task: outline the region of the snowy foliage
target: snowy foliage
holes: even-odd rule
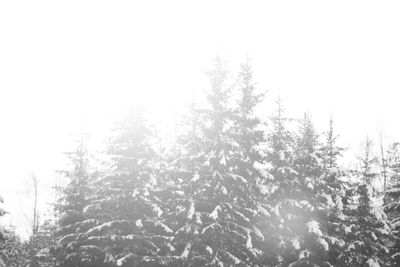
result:
[[[57,206],[60,215],[58,225],[56,246],[42,251],[41,255],[56,254],[58,266],[106,267],[123,266],[370,266],[396,266],[400,264],[399,240],[400,220],[400,195],[398,158],[391,156],[388,173],[392,180],[384,197],[371,186],[371,181],[379,178],[371,166],[373,155],[368,153],[362,160],[362,170],[343,170],[338,167],[337,160],[343,150],[337,144],[332,121],[323,141],[312,124],[311,115],[307,113],[298,121],[286,117],[282,102],[278,98],[276,109],[269,118],[266,131],[260,130],[262,124],[255,114],[255,108],[262,100],[264,94],[257,92],[249,61],[241,65],[237,81],[232,83],[221,59],[217,58],[209,74],[210,88],[205,93],[204,101],[191,106],[177,132],[174,147],[162,144],[162,136],[156,136],[150,127],[142,109],[132,109],[116,123],[101,162],[94,171],[89,171],[87,151],[82,143],[76,152],[68,154],[71,161],[71,167],[63,172],[69,181]],[[0,217],[6,212],[0,208]]]

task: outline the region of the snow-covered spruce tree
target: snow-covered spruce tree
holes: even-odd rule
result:
[[[169,205],[170,209],[167,213],[170,228],[174,230],[174,240],[175,256],[161,259],[173,266],[227,266],[231,265],[246,266],[254,266],[260,264],[259,259],[262,252],[258,245],[264,238],[256,225],[257,218],[263,216],[268,213],[266,209],[256,204],[250,173],[249,168],[254,168],[249,163],[248,155],[239,163],[239,153],[245,153],[245,144],[235,139],[243,137],[242,133],[233,131],[232,125],[236,122],[231,109],[228,104],[231,100],[231,92],[227,85],[227,73],[221,60],[217,58],[213,69],[209,73],[212,88],[207,92],[205,108],[193,110],[191,121],[199,121],[187,134],[180,144],[182,153],[195,161],[175,160],[175,176],[178,176],[177,182],[168,188],[170,197]],[[251,145],[256,145],[256,137],[249,135],[254,135],[256,131],[252,121],[247,133],[251,139]],[[244,116],[246,112],[237,107],[237,114],[243,120],[237,123],[249,123]],[[195,144],[188,139],[196,131],[199,143]],[[252,110],[247,110],[248,120],[253,117]],[[256,97],[252,92],[247,92],[246,97]],[[257,103],[256,99],[249,99],[251,103]],[[245,88],[239,87],[242,93]],[[249,151],[254,148],[247,148]],[[248,85],[253,83],[248,81]]]
[[[15,227],[6,226],[6,232],[7,238],[0,243],[0,260],[3,259],[5,264],[3,266],[0,262],[0,266],[15,267],[26,266],[30,266],[29,264],[30,260],[29,255],[23,242],[15,231]]]
[[[325,139],[322,143],[321,147],[323,162],[323,173],[317,185],[319,193],[316,204],[317,207],[320,211],[320,218],[322,218],[322,225],[326,232],[329,247],[328,258],[328,262],[334,266],[339,266],[343,264],[340,257],[346,248],[345,240],[351,224],[348,220],[347,211],[352,209],[351,203],[351,199],[355,193],[353,184],[349,177],[349,173],[339,168],[337,161],[344,149],[337,144],[337,140],[338,136],[334,134],[332,117],[330,120],[329,130],[325,135]]]
[[[279,266],[296,266],[297,264],[320,263],[324,263],[325,251],[325,240],[319,227],[319,221],[313,218],[314,207],[313,198],[315,195],[315,182],[311,172],[308,168],[309,166],[302,162],[311,157],[311,153],[316,149],[314,146],[315,140],[307,140],[307,138],[314,138],[314,131],[310,136],[308,131],[300,131],[297,137],[287,128],[287,122],[290,120],[284,116],[284,108],[279,98],[277,101],[277,108],[270,118],[270,130],[267,136],[267,159],[271,165],[270,174],[272,174],[270,181],[268,201],[273,207],[273,227],[269,231],[270,240],[273,240],[274,244],[273,254],[269,260],[268,265]],[[314,129],[309,125],[306,126]]]
[[[248,177],[253,180],[259,176],[257,172],[254,172],[254,162],[262,162],[263,158],[258,147],[264,140],[264,134],[260,127],[260,121],[256,116],[254,110],[262,100],[264,95],[260,93],[257,93],[254,81],[253,80],[253,73],[249,58],[246,62],[241,64],[241,70],[238,79],[238,98],[237,103],[233,111],[233,118],[232,137],[238,145],[239,147],[238,153],[235,154],[236,157],[233,163],[236,169],[234,171],[245,177]]]
[[[365,141],[364,146],[362,153],[362,155],[360,158],[361,167],[361,171],[362,177],[365,183],[369,185],[373,183],[378,174],[374,169],[375,168],[378,161],[378,158],[374,155],[372,150],[373,146],[373,143],[371,139],[370,139],[368,135]]]
[[[265,141],[264,133],[261,129],[261,123],[255,114],[255,109],[261,102],[264,96],[262,93],[257,93],[253,77],[253,73],[249,59],[241,65],[238,83],[238,100],[233,112],[233,117],[232,138],[238,146],[234,151],[232,156],[233,164],[232,172],[245,178],[248,184],[247,188],[243,193],[247,199],[248,205],[254,209],[254,214],[252,217],[252,222],[254,229],[263,229],[267,232],[271,227],[270,212],[272,209],[267,200],[266,195],[268,192],[268,185],[270,176],[267,171],[267,167],[265,163],[265,156],[261,150],[261,146],[265,145]],[[268,238],[258,238],[253,240],[254,246],[261,249],[262,253],[252,264],[258,263],[264,266],[270,256],[271,247],[271,243],[266,240]]]
[[[267,178],[271,173],[270,182],[265,191],[269,192],[268,201],[270,205],[274,206],[273,223],[272,229],[268,228],[264,230],[264,236],[270,236],[270,240],[274,246],[269,252],[270,256],[267,260],[266,265],[274,266],[288,264],[284,258],[286,258],[286,251],[285,247],[289,246],[292,238],[292,234],[283,224],[284,220],[281,215],[282,206],[291,198],[290,194],[292,189],[297,188],[297,183],[293,177],[297,174],[293,168],[293,154],[294,138],[293,134],[287,129],[286,124],[288,119],[284,117],[284,109],[280,97],[276,101],[276,109],[270,117],[269,124],[270,128],[266,137],[268,148],[266,152],[266,158],[271,167],[265,175]],[[296,247],[300,244],[296,241]]]
[[[152,131],[147,125],[143,110],[136,108],[132,108],[127,115],[120,119],[115,125],[107,153],[109,157],[108,165],[94,184],[95,189],[94,198],[86,210],[93,212],[98,223],[84,234],[86,240],[86,244],[98,252],[102,258],[101,264],[95,266],[143,266],[147,264],[152,265],[152,262],[148,262],[148,258],[169,255],[172,247],[170,243],[172,230],[167,227],[162,216],[163,212],[161,208],[163,204],[157,196],[158,191],[156,175],[158,171],[159,164],[153,148],[153,141]]]
[[[324,170],[326,171],[337,167],[337,159],[341,156],[343,151],[344,151],[344,148],[337,145],[337,140],[339,136],[335,133],[334,128],[333,119],[331,116],[329,123],[329,129],[325,134],[325,141],[322,146],[321,150],[323,161]]]
[[[376,160],[372,153],[372,142],[367,138],[361,161],[361,170],[355,174],[359,181],[355,188],[354,193],[355,197],[351,199],[353,208],[346,211],[348,228],[344,229],[346,234],[344,237],[346,245],[342,252],[338,258],[340,265],[347,266],[362,266],[368,264],[368,266],[378,266],[387,264],[387,258],[389,251],[385,243],[389,240],[390,230],[386,216],[379,200],[379,196],[371,184],[378,174],[374,169],[374,165]]]
[[[272,128],[267,137],[267,142],[269,146],[268,158],[272,165],[270,172],[273,177],[270,183],[272,189],[269,196],[269,202],[274,208],[272,237],[276,244],[274,249],[275,255],[271,258],[270,265],[283,266],[331,266],[329,260],[330,247],[336,240],[328,234],[326,222],[330,211],[335,205],[331,194],[333,190],[323,176],[321,160],[317,154],[318,148],[318,140],[313,126],[308,116],[303,119],[296,138],[286,127],[282,104],[278,101],[278,108],[271,118],[270,124]]]
[[[332,246],[337,245],[337,240],[328,231],[328,227],[330,220],[340,218],[340,206],[342,205],[340,197],[335,193],[341,192],[341,187],[336,184],[331,184],[333,176],[339,175],[336,173],[324,171],[323,158],[321,151],[321,144],[317,133],[311,120],[311,115],[306,112],[300,122],[296,137],[294,153],[294,168],[297,173],[297,179],[299,179],[298,189],[302,194],[297,195],[302,202],[307,204],[306,211],[300,221],[306,221],[304,232],[298,232],[299,236],[302,241],[303,253],[299,255],[299,259],[291,265],[313,264],[331,266],[330,257]],[[335,160],[333,157],[332,163],[333,165]],[[334,215],[336,210],[336,218]],[[345,196],[342,193],[341,197]]]
[[[319,147],[320,146],[317,133],[311,120],[311,117],[309,113],[304,113],[303,118],[299,121],[299,125],[298,132],[296,138],[296,142],[294,153],[294,167],[300,176],[304,178],[312,177],[316,177],[320,176],[322,172],[321,163],[321,157]]]
[[[65,177],[66,185],[61,189],[61,197],[58,201],[56,208],[59,214],[59,228],[56,232],[55,237],[57,241],[56,247],[54,252],[56,256],[56,266],[93,266],[92,249],[83,243],[83,234],[94,222],[86,213],[85,208],[90,203],[89,196],[91,195],[88,166],[88,154],[86,142],[84,134],[82,134],[78,145],[75,151],[65,154],[68,156],[70,168],[59,172]]]
[[[391,248],[390,255],[389,264],[392,266],[396,266],[400,265],[400,149],[400,143],[394,142],[389,148],[387,160],[389,180],[389,185],[385,193],[385,211],[387,214],[391,224],[393,239],[389,244]]]
[[[302,260],[305,262],[320,264],[330,266],[344,265],[341,257],[346,245],[346,234],[351,224],[348,220],[347,211],[352,208],[350,203],[351,198],[355,193],[353,184],[347,173],[337,168],[337,159],[343,149],[336,144],[337,136],[334,135],[332,119],[330,122],[330,128],[326,136],[326,140],[320,144],[309,116],[305,115],[300,126],[295,153],[295,168],[303,182],[302,189],[305,198],[313,207],[313,211],[307,224],[308,232],[305,236],[305,243],[310,256],[308,260]],[[316,231],[310,235],[310,222],[317,222],[320,232]]]
[[[180,179],[195,172],[204,161],[204,153],[202,152],[203,146],[203,139],[201,135],[202,121],[200,108],[198,103],[193,99],[187,109],[187,115],[183,119],[180,127],[183,131],[177,137],[177,143],[175,153],[172,153],[169,166],[169,179]],[[177,171],[175,174],[173,170]],[[175,180],[174,180],[174,182],[180,182]]]
[[[269,148],[267,152],[267,158],[268,162],[272,165],[274,172],[279,171],[280,168],[288,168],[289,171],[292,172],[291,166],[293,165],[293,158],[294,136],[292,132],[287,129],[286,123],[291,120],[284,116],[284,107],[279,96],[276,101],[276,109],[270,117],[270,129],[267,135],[267,141]]]

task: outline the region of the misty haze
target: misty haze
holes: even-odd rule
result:
[[[400,3],[393,1],[183,1],[5,1],[0,3],[0,124],[0,266],[33,267],[195,266],[354,267],[400,266],[400,126],[399,122],[400,56]]]

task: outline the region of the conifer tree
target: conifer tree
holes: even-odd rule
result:
[[[26,249],[26,247],[23,242],[15,231],[15,227],[7,226],[6,229],[6,239],[1,242],[0,245],[0,266],[15,267],[25,266],[29,266],[30,260],[29,254]],[[4,264],[1,260],[3,258]]]
[[[368,135],[367,137],[364,144],[363,153],[362,157],[360,158],[361,164],[361,168],[362,176],[366,184],[370,184],[374,181],[372,180],[377,177],[377,174],[373,168],[375,167],[378,161],[376,156],[374,155],[372,151],[373,143],[371,139],[370,139]]]
[[[304,113],[303,117],[300,121],[298,132],[296,140],[296,145],[294,153],[295,155],[294,163],[294,167],[297,171],[299,175],[305,178],[312,176],[317,178],[321,173],[321,169],[319,149],[319,145],[318,136],[311,120],[311,117],[309,113]]]
[[[270,130],[267,135],[267,160],[271,165],[269,173],[273,176],[269,178],[270,182],[268,190],[268,202],[273,207],[272,214],[272,225],[266,234],[270,236],[270,241],[273,245],[270,256],[268,260],[268,265],[273,265],[286,266],[290,264],[295,264],[301,259],[308,257],[305,242],[306,225],[313,209],[306,197],[308,191],[313,189],[311,183],[309,187],[304,188],[303,184],[312,182],[312,180],[305,181],[304,177],[300,177],[299,173],[295,169],[296,157],[295,159],[296,140],[294,135],[287,127],[287,123],[291,119],[285,118],[284,109],[279,97],[276,102],[277,109],[270,118]],[[318,225],[313,222],[312,229],[317,229]]]
[[[255,113],[255,108],[263,101],[264,94],[257,92],[255,84],[253,80],[253,73],[249,58],[241,65],[239,76],[237,92],[239,97],[233,112],[233,117],[232,138],[237,145],[234,150],[233,157],[234,167],[231,171],[247,180],[247,185],[242,193],[248,197],[244,197],[248,207],[254,210],[254,214],[251,218],[251,222],[256,229],[270,229],[270,217],[271,207],[267,201],[266,195],[268,190],[268,182],[269,176],[264,156],[260,147],[265,144],[265,140],[264,133],[261,129],[261,123]],[[263,238],[254,239],[253,242],[255,247],[261,248],[263,252],[257,257],[259,258],[251,263],[264,265],[268,259],[271,244],[267,242],[265,235]]]
[[[340,157],[342,152],[344,151],[344,148],[338,146],[337,144],[337,140],[339,136],[337,136],[334,130],[333,119],[331,116],[329,123],[329,129],[325,134],[325,141],[324,141],[321,149],[322,153],[323,160],[324,170],[328,170],[337,167],[337,161],[338,157]]]
[[[347,218],[348,211],[352,208],[350,200],[355,193],[352,182],[349,179],[350,174],[339,168],[337,161],[344,149],[336,144],[338,136],[334,132],[332,116],[331,117],[328,130],[325,135],[325,140],[322,145],[321,149],[323,161],[323,175],[318,186],[321,193],[317,200],[319,206],[327,206],[327,209],[322,209],[320,216],[323,220],[323,224],[326,229],[329,247],[328,262],[334,266],[338,266],[344,263],[340,257],[346,246],[346,237],[347,233],[351,228]]]
[[[170,225],[174,232],[174,247],[176,251],[175,256],[168,259],[172,266],[179,264],[193,266],[241,265],[246,266],[256,265],[262,252],[257,246],[264,238],[254,222],[259,209],[260,214],[268,212],[265,208],[256,205],[252,196],[250,183],[251,179],[249,159],[245,158],[246,164],[240,165],[238,161],[240,153],[245,153],[242,149],[252,151],[253,147],[247,147],[239,137],[244,137],[238,132],[234,132],[232,125],[236,123],[229,105],[231,99],[230,89],[227,85],[227,73],[221,60],[217,57],[213,70],[209,72],[211,87],[206,96],[206,106],[193,112],[200,122],[195,129],[199,137],[200,151],[194,152],[190,157],[195,159],[196,164],[180,164],[181,174],[179,183],[170,187],[171,210],[168,214]],[[253,114],[251,110],[245,111],[238,108],[236,114],[242,121],[237,123],[248,123]],[[242,93],[248,97],[255,97],[249,88],[241,87]],[[193,147],[191,142],[183,142],[180,146],[188,148]],[[245,131],[251,132],[255,130],[250,124]],[[241,72],[249,78],[250,70],[246,69],[247,73]],[[243,84],[251,85],[252,81],[248,80]],[[256,103],[256,99],[250,99],[251,103]],[[242,100],[244,106],[247,100]],[[254,142],[254,136],[249,142]],[[242,115],[246,114],[247,118]]]
[[[276,109],[270,118],[270,126],[271,128],[267,136],[267,142],[269,146],[269,150],[267,152],[267,159],[269,163],[273,166],[273,171],[276,172],[280,170],[280,168],[289,167],[293,165],[293,154],[294,138],[293,134],[286,128],[286,124],[290,119],[284,117],[284,107],[279,96],[276,101]]]
[[[342,252],[346,249],[347,234],[350,232],[352,222],[348,219],[352,214],[353,204],[351,200],[355,194],[354,185],[349,178],[349,174],[338,169],[332,168],[324,172],[323,177],[317,185],[319,193],[315,205],[319,213],[320,222],[326,233],[326,239],[329,246],[328,257],[328,262],[334,266],[340,266],[344,264]]]
[[[95,197],[87,209],[95,215],[93,219],[97,220],[96,226],[91,228],[85,233],[86,243],[98,252],[102,261],[95,266],[138,266],[153,265],[151,257],[161,257],[171,252],[170,236],[172,231],[164,222],[161,200],[157,196],[157,183],[158,161],[153,148],[154,141],[151,129],[148,127],[142,110],[133,108],[120,120],[115,125],[107,152],[109,159],[104,171],[95,182]]]
[[[400,199],[400,152],[399,154],[400,145],[398,142],[394,142],[390,147],[387,159],[389,180],[389,184],[388,188],[385,192],[385,210],[388,215],[389,220],[391,225],[393,235],[389,263],[393,266],[400,265]]]
[[[180,176],[179,173],[183,174],[185,171],[188,174],[193,173],[204,161],[204,153],[202,152],[203,146],[203,140],[201,137],[201,132],[200,132],[202,121],[201,115],[201,111],[199,106],[193,98],[188,107],[187,114],[183,119],[181,127],[183,131],[177,137],[177,144],[175,153],[172,154],[172,160],[170,160],[169,166],[174,169],[179,171],[174,174],[170,173],[170,178],[177,178]]]
[[[269,123],[270,129],[266,137],[268,148],[266,152],[266,160],[271,165],[268,171],[264,176],[268,177],[268,172],[272,175],[269,187],[266,188],[268,193],[268,201],[272,207],[274,205],[273,228],[271,229],[267,229],[264,235],[270,235],[271,242],[274,246],[270,253],[271,254],[267,260],[268,261],[268,265],[275,266],[282,264],[283,259],[282,254],[283,250],[282,246],[291,238],[286,239],[281,234],[282,228],[280,214],[278,206],[284,201],[288,192],[292,187],[291,181],[290,177],[297,173],[291,168],[293,163],[293,134],[285,127],[288,119],[284,117],[284,110],[280,97],[276,101],[276,110],[270,117]]]
[[[333,132],[333,124],[331,119],[330,125],[330,129],[328,133],[326,143],[321,146],[309,114],[305,114],[301,121],[296,144],[295,157],[295,167],[302,179],[303,183],[301,188],[305,198],[313,207],[313,212],[309,214],[309,222],[306,224],[310,233],[310,222],[313,222],[319,226],[320,231],[316,231],[312,234],[305,234],[305,244],[308,248],[310,255],[307,261],[327,265],[336,265],[338,252],[342,250],[345,244],[342,236],[342,232],[346,227],[346,220],[343,209],[347,208],[347,204],[350,186],[340,170],[333,168],[337,166],[337,158],[340,154],[341,148],[336,145],[336,137]]]
[[[380,133],[380,145],[379,143],[380,151],[380,156],[379,160],[380,166],[379,166],[381,170],[381,175],[383,179],[383,190],[385,194],[385,192],[387,188],[388,178],[388,155],[391,149],[390,145],[389,147],[385,149],[384,147],[384,143],[382,135],[382,133]]]
[[[233,139],[237,142],[241,149],[241,153],[236,160],[243,162],[234,164],[240,169],[245,171],[251,170],[254,162],[261,162],[263,159],[257,146],[264,142],[264,136],[263,132],[260,128],[260,120],[256,117],[254,109],[261,103],[264,94],[257,93],[253,79],[253,74],[249,58],[246,62],[241,64],[241,70],[238,79],[238,88],[239,98],[236,106],[233,111],[234,121],[233,130],[232,128]],[[247,176],[250,174],[242,173],[241,176]],[[241,167],[240,164],[248,164],[245,166]]]
[[[329,193],[327,182],[321,178],[322,168],[316,154],[317,150],[317,136],[308,115],[302,119],[297,139],[286,127],[281,104],[278,100],[278,108],[271,118],[272,129],[267,137],[269,147],[268,158],[272,164],[271,173],[273,177],[271,181],[272,190],[268,199],[273,208],[273,217],[272,238],[275,244],[274,255],[270,260],[270,265],[287,266],[331,266],[329,257],[330,247],[333,241],[326,228],[326,218],[329,211],[334,205],[332,197]]]
[[[383,211],[382,207],[378,204],[377,199],[378,195],[375,189],[373,188],[372,183],[378,174],[374,169],[374,165],[376,161],[372,151],[372,141],[367,137],[364,146],[363,156],[360,158],[362,167],[358,174],[359,182],[354,187],[354,194],[356,197],[351,198],[351,203],[354,208],[347,211],[347,225],[345,238],[346,246],[342,251],[339,257],[342,265],[356,266],[360,266],[368,264],[375,266],[385,265],[389,251],[386,245],[390,233],[390,229],[386,215]]]
[[[82,133],[77,147],[74,152],[66,153],[70,162],[70,169],[64,171],[60,171],[66,179],[66,185],[62,190],[62,195],[56,207],[59,213],[59,228],[56,234],[57,244],[55,252],[57,260],[57,266],[94,266],[93,263],[91,248],[85,245],[82,238],[83,234],[94,222],[86,213],[85,209],[90,203],[89,197],[91,193],[89,182],[90,176],[88,168],[88,154],[86,142],[84,134]]]

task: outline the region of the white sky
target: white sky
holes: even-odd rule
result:
[[[400,137],[398,114],[398,92],[400,81],[400,1],[205,1],[1,1],[0,7],[0,191],[4,196],[11,214],[7,220],[19,225],[24,225],[22,211],[29,207],[29,174],[34,171],[40,179],[43,193],[54,180],[54,170],[63,166],[63,152],[70,150],[72,135],[78,133],[82,124],[98,139],[103,134],[111,114],[127,104],[140,103],[149,106],[162,121],[168,120],[196,90],[203,90],[207,85],[204,74],[216,52],[226,59],[229,66],[236,72],[239,62],[251,56],[259,88],[268,90],[265,112],[270,109],[270,100],[281,94],[291,116],[300,116],[303,111],[311,112],[318,129],[327,128],[329,116],[333,114],[343,144],[350,147],[349,158],[358,152],[360,140],[368,133],[375,138],[380,130],[390,137]]]

